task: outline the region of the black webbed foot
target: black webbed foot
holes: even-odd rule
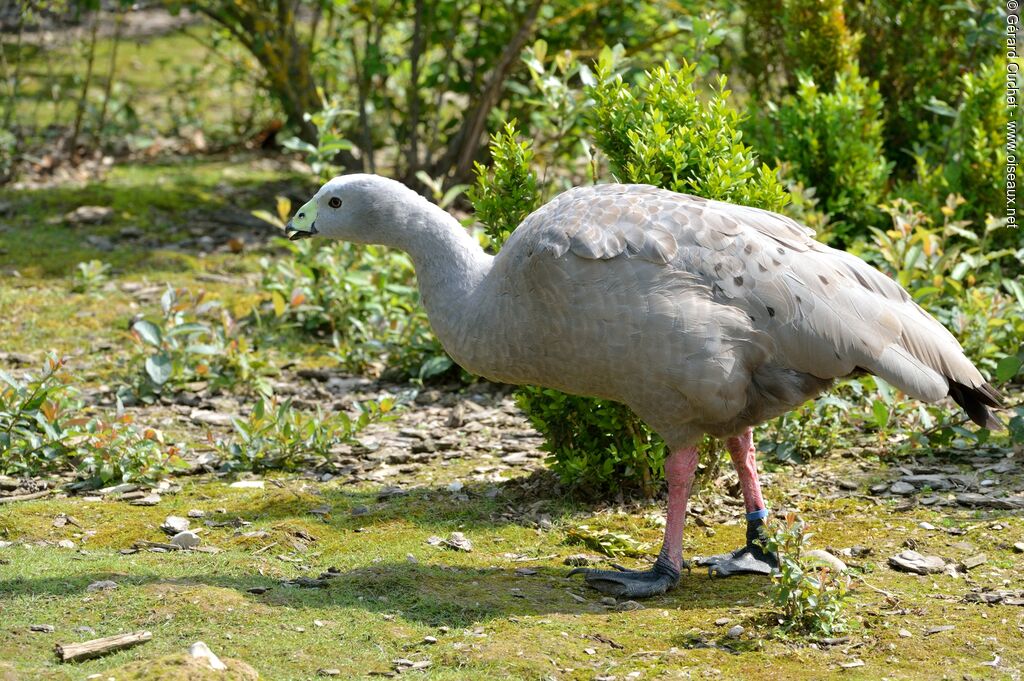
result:
[[[680,574],[668,561],[660,556],[650,570],[644,571],[632,570],[613,564],[614,570],[601,570],[586,568],[577,568],[569,572],[569,577],[581,573],[584,577],[587,585],[601,592],[618,597],[635,598],[645,598],[665,593],[678,582]]]
[[[775,553],[766,552],[759,544],[749,544],[730,553],[716,555],[697,560],[696,565],[707,566],[710,577],[727,577],[736,575],[751,574],[769,575],[778,568],[778,559]]]
[[[707,566],[711,577],[727,577],[736,575],[751,574],[769,575],[779,567],[777,554],[765,550],[763,546],[766,536],[763,519],[748,521],[746,536],[746,545],[729,553],[716,555],[696,560],[695,565]]]

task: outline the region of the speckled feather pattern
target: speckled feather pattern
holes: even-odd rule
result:
[[[477,284],[454,307],[449,305],[439,334],[454,359],[471,371],[498,381],[541,385],[577,394],[615,399],[626,403],[675,447],[691,444],[704,432],[724,437],[787,411],[827,388],[832,380],[862,369],[881,377],[913,396],[931,402],[947,395],[949,378],[974,388],[985,382],[952,335],[917,305],[899,285],[859,259],[816,242],[811,232],[792,220],[770,212],[679,194],[649,186],[611,184],[570,189],[533,213],[515,231]]]

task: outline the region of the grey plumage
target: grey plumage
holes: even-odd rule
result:
[[[692,444],[704,433],[725,437],[787,411],[828,388],[834,379],[862,371],[873,373],[916,398],[931,402],[950,395],[981,425],[999,425],[987,409],[998,405],[999,396],[965,355],[956,338],[912,300],[897,283],[854,256],[815,242],[810,231],[782,215],[639,185],[608,184],[569,189],[527,217],[495,257],[486,256],[451,217],[395,183],[379,178],[333,180],[337,183],[369,183],[390,198],[374,200],[374,233],[337,232],[340,238],[387,243],[406,249],[413,257],[432,324],[449,353],[469,371],[503,382],[538,385],[625,402],[674,447]],[[388,225],[403,221],[401,231]]]

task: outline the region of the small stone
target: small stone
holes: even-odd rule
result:
[[[728,624],[731,620],[731,619],[727,617],[723,617],[718,619],[713,623],[717,626],[724,626]]]
[[[845,479],[838,482],[838,487],[843,490],[848,491],[854,491],[858,489],[858,484],[851,480],[847,480]]]
[[[111,207],[103,206],[95,206],[83,205],[67,213],[63,216],[63,220],[67,223],[74,225],[87,224],[98,224],[106,222],[112,217],[114,212]]]
[[[628,600],[620,603],[615,608],[620,611],[632,611],[644,609],[644,606],[638,602],[634,600]]]
[[[336,668],[327,668],[318,670],[318,675],[330,677],[341,676],[341,670]]]
[[[206,514],[205,511],[198,509],[190,509],[187,513],[187,517],[190,518],[196,519],[205,517]]]
[[[407,553],[406,557],[406,561],[411,564],[419,564],[419,562],[417,558],[412,554],[411,553]]]
[[[134,506],[154,506],[159,504],[161,500],[161,495],[153,493],[155,494],[150,494],[138,499],[131,501],[130,504]]]
[[[919,528],[929,531],[933,531],[937,528],[929,522],[924,521],[919,523]]]
[[[743,626],[737,624],[730,628],[727,632],[726,636],[731,639],[738,639],[741,637],[745,630]]]
[[[264,587],[253,587],[246,590],[247,592],[256,595],[261,595],[268,592],[270,590],[268,587]]]
[[[865,666],[865,662],[860,659],[855,659],[849,662],[840,663],[839,666],[844,669],[850,669],[857,668]]]
[[[452,532],[448,539],[444,541],[444,546],[452,550],[456,550],[466,552],[471,552],[473,548],[471,541],[460,532]]]
[[[840,559],[828,552],[820,549],[816,549],[805,552],[804,556],[813,562],[826,565],[834,571],[840,573],[845,572],[848,568],[846,564]]]
[[[191,531],[185,531],[177,533],[169,542],[184,549],[190,549],[199,546],[201,541],[198,535]]]
[[[439,641],[436,637],[427,635],[429,636],[425,636],[422,642],[425,644],[431,645],[435,644]]]
[[[223,671],[227,670],[227,666],[221,661],[217,655],[213,653],[207,645],[201,641],[197,641],[188,648],[188,652],[190,656],[196,659],[205,660],[211,669],[218,671]]]
[[[88,584],[87,591],[103,591],[116,589],[118,586],[116,582],[109,580],[102,580]]]
[[[884,482],[879,484],[873,485],[868,490],[873,494],[878,495],[883,493],[889,490],[890,486]]]
[[[945,566],[945,563],[942,558],[935,556],[924,556],[917,552],[912,550],[908,550],[889,558],[889,566],[895,569],[922,575],[942,572]]]
[[[34,624],[30,626],[30,631],[40,633],[54,633],[55,629],[54,625],[48,624]]]
[[[930,636],[935,634],[954,630],[956,626],[952,625],[943,625],[929,628],[924,631],[924,636]]]
[[[229,487],[239,489],[264,489],[266,483],[262,480],[241,480],[230,484]]]
[[[1016,542],[1013,546],[1014,550],[1019,553],[1024,553],[1024,542]]]
[[[77,548],[75,544],[72,540],[66,539],[62,539],[57,542],[58,547],[62,548],[71,549]]]
[[[903,638],[910,638],[913,636],[911,632],[905,628],[901,628],[898,632],[898,635]]]
[[[223,427],[231,427],[233,423],[233,415],[229,414],[200,409],[193,409],[189,416],[192,421],[199,424]]]
[[[987,556],[982,553],[964,559],[961,563],[965,570],[971,570],[983,564],[987,561]]]
[[[168,535],[173,536],[183,532],[189,530],[190,526],[190,522],[188,519],[178,516],[168,516],[160,527]]]
[[[901,481],[896,481],[889,489],[890,493],[897,495],[904,496],[912,494],[916,489],[913,484]]]
[[[598,557],[585,554],[574,554],[569,556],[568,556],[563,560],[563,564],[574,567],[584,567],[592,565],[602,560]]]
[[[609,596],[605,596],[600,599],[600,604],[607,606],[614,606],[617,604],[617,600],[613,597]]]

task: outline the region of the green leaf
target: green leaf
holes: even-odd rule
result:
[[[154,347],[160,348],[162,345],[162,335],[159,327],[149,321],[143,320],[139,320],[133,324],[132,328],[144,342]]]
[[[995,372],[997,380],[1001,383],[1006,383],[1015,377],[1020,371],[1023,363],[1020,357],[1015,355],[1008,355],[998,362]]]
[[[173,365],[169,356],[165,353],[158,353],[147,358],[145,364],[146,371],[151,380],[158,386],[164,385],[171,377],[173,373]]]

